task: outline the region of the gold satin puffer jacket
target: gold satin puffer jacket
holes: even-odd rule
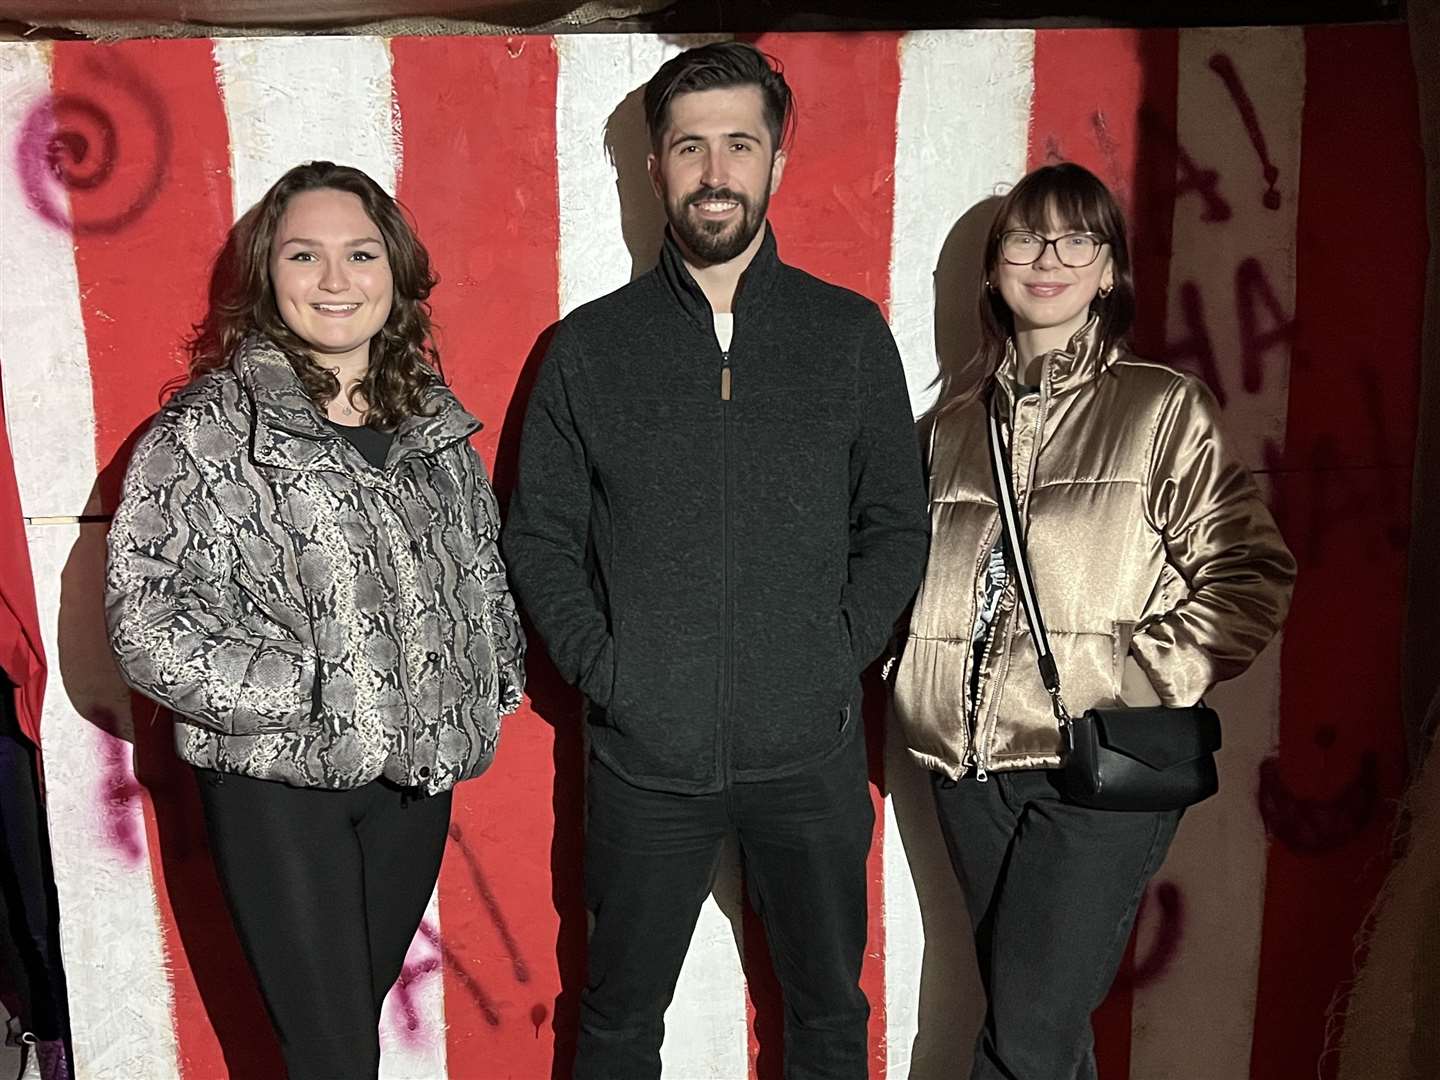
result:
[[[995,381],[1009,426],[1005,434],[1037,592],[1071,714],[1119,702],[1125,658],[1133,654],[1165,706],[1192,706],[1215,684],[1243,672],[1279,629],[1288,609],[1296,565],[1248,472],[1226,447],[1216,403],[1200,380],[1117,349],[1102,357],[1094,319],[1062,350],[1043,357],[1040,389],[1015,399],[1013,346]],[[971,640],[988,557],[1001,532],[990,472],[984,395],[977,393],[946,406],[936,418],[930,465],[931,549],[896,678],[895,709],[912,754],[923,766],[957,779],[966,772],[1056,767],[1062,742],[1011,574],[982,657],[972,658]],[[976,701],[967,705],[971,663],[980,663]]]

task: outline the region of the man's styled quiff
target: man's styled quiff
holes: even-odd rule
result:
[[[772,138],[772,153],[782,149],[789,137],[794,123],[793,98],[778,61],[748,44],[732,41],[715,43],[690,49],[674,57],[661,66],[645,87],[644,104],[651,145],[657,147],[668,123],[671,102],[678,96],[688,93],[753,85],[761,91],[766,122]]]

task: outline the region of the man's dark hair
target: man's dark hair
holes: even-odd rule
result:
[[[772,137],[772,151],[780,151],[794,127],[793,98],[778,60],[745,43],[730,41],[709,44],[686,50],[663,64],[645,87],[644,102],[647,124],[652,145],[657,145],[668,122],[670,105],[676,97],[687,93],[753,85],[761,91],[766,122]]]

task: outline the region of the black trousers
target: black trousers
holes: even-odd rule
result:
[[[935,773],[933,786],[942,831],[969,908],[982,980],[989,998],[985,1022],[975,1048],[970,1080],[1093,1080],[1097,1076],[1090,1016],[1106,995],[1121,962],[1144,890],[1165,857],[1181,814],[1091,810],[1063,802],[1045,771],[992,772],[987,783],[965,778],[957,783]]]
[[[378,1075],[379,1057],[378,1021],[384,998],[398,976],[437,879],[450,819],[451,794],[421,798],[382,779],[349,791],[292,788],[283,784],[201,769],[197,771],[211,849],[237,932],[276,1030],[291,1080],[357,1080]]]
[[[46,826],[38,792],[35,747],[18,729],[13,714],[13,688],[0,674],[0,758],[0,933],[5,937],[4,962],[20,996],[20,1019],[24,1029],[41,1041],[62,1040],[68,1045],[70,1035],[66,984],[60,951],[58,907]]]
[[[578,1080],[652,1080],[659,1077],[663,1022],[726,836],[737,836],[751,903],[763,922],[784,1000],[784,1075],[789,1080],[862,1080],[866,1076],[868,1003],[858,984],[867,932],[866,861],[875,817],[868,792],[864,741],[858,737],[833,758],[799,775],[764,782],[733,785],[718,793],[691,797],[636,788],[592,757],[587,788],[588,815],[585,854],[586,902],[593,918],[586,985],[580,1000],[580,1027],[575,1075]]]

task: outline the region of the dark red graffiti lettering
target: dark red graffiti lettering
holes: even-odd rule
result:
[[[489,1026],[498,1027],[501,1023],[501,1012],[495,1001],[462,959],[445,942],[433,924],[423,922],[417,934],[433,947],[437,955],[407,963],[395,988],[396,1006],[401,1012],[405,1033],[418,1032],[420,1020],[413,998],[415,984],[442,968],[447,969],[474,1002]],[[449,837],[464,861],[472,882],[498,933],[511,962],[512,973],[517,983],[524,984],[530,982],[530,973],[513,933],[474,851],[467,842],[459,824],[451,822]],[[550,1013],[547,1004],[537,1003],[531,1008],[529,1016],[538,1036]]]
[[[1276,348],[1291,349],[1296,337],[1296,323],[1283,308],[1260,261],[1252,256],[1243,260],[1235,271],[1234,298],[1241,348],[1241,385],[1247,393],[1256,394],[1264,388],[1265,357]],[[1204,379],[1223,407],[1228,399],[1208,328],[1203,298],[1197,282],[1183,282],[1179,289],[1180,316],[1185,328],[1185,337],[1168,345],[1162,358]]]
[[[522,956],[517,942],[512,932],[474,852],[466,842],[459,824],[452,822],[448,835],[461,853],[477,893],[490,915],[511,962],[514,976],[517,982],[523,984],[529,981],[528,966]]]
[[[1259,771],[1258,808],[1268,834],[1297,854],[1315,854],[1334,850],[1352,841],[1369,826],[1379,809],[1380,781],[1377,754],[1373,751],[1364,753],[1354,776],[1329,798],[1302,798],[1295,795],[1281,777],[1278,759],[1271,757],[1262,762]]]
[[[75,233],[116,233],[139,218],[154,201],[167,175],[172,147],[170,123],[159,92],[133,68],[114,54],[96,53],[88,60],[82,72],[95,87],[84,95],[68,92],[47,97],[31,109],[20,129],[15,155],[21,187],[31,208],[44,220]]]
[[[1181,284],[1179,292],[1180,313],[1186,329],[1186,338],[1166,346],[1162,359],[1201,378],[1210,388],[1222,406],[1226,403],[1226,395],[1206,322],[1203,301],[1198,284],[1192,281]]]
[[[1270,159],[1265,138],[1260,126],[1257,112],[1235,65],[1229,56],[1222,53],[1216,53],[1209,59],[1209,67],[1222,79],[1237,109],[1262,166],[1262,173],[1266,186],[1261,203],[1270,210],[1278,210],[1281,205],[1281,196],[1276,186],[1279,176],[1279,170]]]
[[[445,965],[470,996],[480,1010],[487,1024],[493,1027],[499,1027],[501,1020],[499,1010],[493,1000],[464,963],[443,940],[433,926],[422,924],[421,932],[439,951]]]
[[[1215,169],[1200,167],[1181,144],[1173,124],[1152,108],[1142,106],[1138,114],[1142,137],[1175,154],[1177,181],[1174,194],[1177,203],[1182,196],[1193,193],[1199,196],[1204,204],[1200,220],[1207,222],[1224,222],[1232,218],[1232,209],[1219,191],[1220,174]]]
[[[1205,206],[1200,219],[1206,222],[1225,222],[1232,217],[1232,209],[1218,191],[1219,173],[1215,169],[1199,167],[1184,147],[1176,145],[1177,183],[1175,191],[1176,201],[1182,196],[1193,192],[1200,195]]]
[[[1244,259],[1237,268],[1235,278],[1235,299],[1239,325],[1242,359],[1242,384],[1247,393],[1257,393],[1263,388],[1264,356],[1276,347],[1284,347],[1288,360],[1288,350],[1293,346],[1296,334],[1296,324],[1282,308],[1259,260],[1253,257]],[[1268,323],[1262,327],[1262,317],[1268,317]]]

